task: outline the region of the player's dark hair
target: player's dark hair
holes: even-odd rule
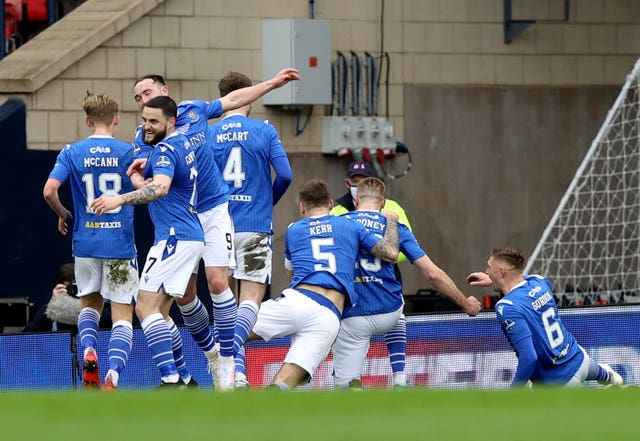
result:
[[[252,84],[251,80],[243,74],[238,72],[230,72],[218,82],[218,87],[221,98],[232,92],[239,89],[251,86]]]
[[[299,200],[305,207],[310,208],[329,206],[331,199],[329,193],[328,185],[325,181],[318,179],[311,179],[304,184],[299,193]]]
[[[165,80],[163,76],[158,74],[147,74],[147,75],[137,78],[134,83],[134,87],[140,82],[149,79],[156,83],[162,85],[160,86],[165,86],[166,84]]]
[[[148,101],[145,105],[145,107],[161,109],[164,117],[168,119],[172,117],[177,119],[177,106],[174,100],[167,96],[157,96]]]
[[[491,256],[495,258],[495,259],[499,259],[511,265],[515,269],[522,271],[524,270],[526,259],[523,252],[519,249],[514,247],[507,246],[502,248],[497,248],[492,251]]]
[[[93,125],[100,124],[109,125],[113,122],[115,117],[118,113],[118,103],[109,94],[99,94],[95,95],[87,90],[83,103],[83,109],[90,121]]]
[[[72,282],[75,280],[74,263],[66,263],[61,266],[57,271],[55,277],[55,284],[61,284],[65,282]]]

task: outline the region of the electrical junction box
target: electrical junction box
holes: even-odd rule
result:
[[[352,151],[357,151],[364,148],[374,151],[380,149],[387,151],[391,150],[395,152],[396,142],[393,124],[390,119],[382,117],[356,116],[327,116],[323,117],[322,132],[322,153],[327,154],[341,153],[348,149]]]
[[[262,97],[263,105],[320,105],[331,104],[332,100],[331,85],[331,32],[329,20],[303,19],[263,19],[262,24],[262,49],[263,79],[270,79],[283,69],[289,67],[298,69],[302,80],[290,82],[282,87],[271,91]]]

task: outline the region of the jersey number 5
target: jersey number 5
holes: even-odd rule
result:
[[[325,261],[326,265],[319,263],[314,264],[314,271],[327,271],[333,274],[337,271],[336,258],[332,252],[322,251],[321,247],[326,246],[334,246],[334,239],[330,237],[328,238],[317,238],[311,240],[312,255],[315,261]]]

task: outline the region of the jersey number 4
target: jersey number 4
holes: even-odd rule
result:
[[[223,171],[223,179],[226,181],[232,181],[235,188],[240,188],[243,186],[243,182],[246,178],[245,172],[242,171],[242,151],[241,147],[233,147],[231,150]]]

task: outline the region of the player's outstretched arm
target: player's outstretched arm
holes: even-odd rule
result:
[[[102,196],[94,200],[91,206],[97,215],[101,215],[122,205],[142,205],[165,196],[168,192],[171,185],[172,180],[169,176],[160,174],[155,176],[152,181],[141,188],[121,195],[111,196]]]
[[[289,82],[301,79],[297,69],[293,68],[288,68],[282,70],[273,78],[251,86],[235,90],[220,98],[220,102],[222,106],[223,112],[225,112],[250,104],[270,91],[283,86]]]
[[[422,273],[426,278],[430,280],[437,290],[446,296],[459,306],[466,313],[470,316],[476,316],[479,312],[481,308],[481,303],[476,297],[472,296],[466,297],[458,288],[451,278],[426,255],[412,262]]]
[[[489,275],[483,272],[473,272],[466,277],[466,281],[469,285],[474,286],[491,286],[492,284],[491,280],[489,277]]]

